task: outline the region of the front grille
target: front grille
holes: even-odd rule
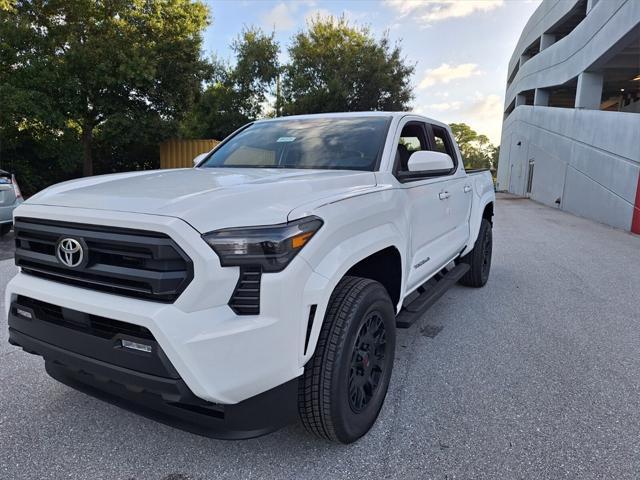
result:
[[[238,315],[258,315],[260,312],[260,297],[261,267],[241,267],[239,278],[232,296],[228,304],[231,309]]]
[[[99,316],[68,309],[42,301],[19,295],[17,298],[15,309],[25,307],[32,310],[37,319],[106,339],[112,339],[118,335],[125,335],[142,339],[155,341],[151,332],[145,327],[124,322]]]
[[[16,218],[14,228],[16,240],[16,265],[22,268],[23,272],[59,282],[106,292],[164,302],[174,302],[193,278],[193,265],[189,258],[168,235],[157,232],[26,218]],[[86,245],[88,258],[80,268],[67,268],[56,258],[56,248],[59,240],[68,237],[82,240]]]

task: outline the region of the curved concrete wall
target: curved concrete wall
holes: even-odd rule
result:
[[[534,169],[531,198],[542,203],[559,207],[575,214],[590,218],[630,231],[640,171],[640,114],[545,107],[520,106],[513,111],[504,124],[498,176],[498,189],[507,190],[519,195],[526,195],[529,161],[534,160]]]
[[[532,15],[526,24],[509,62],[508,71],[510,74],[519,62],[521,54],[530,45],[552,26],[555,24],[571,10],[579,0],[552,0],[548,1],[544,1]]]
[[[533,89],[560,85],[576,77],[603,57],[612,46],[640,24],[640,0],[600,0],[593,8],[586,17],[570,34],[539,53],[523,64],[505,94],[505,106],[510,104],[518,93]],[[540,9],[549,10],[547,15],[533,26],[531,31],[524,31],[511,60],[509,71],[511,72],[523,51],[538,37],[564,16],[576,4],[577,0],[556,2],[542,2]],[[552,4],[553,8],[547,7],[547,4]]]
[[[517,105],[504,120],[496,188],[520,195],[526,195],[531,162],[533,167],[530,197],[536,200],[619,228],[640,232],[640,185],[640,114],[571,108]],[[560,85],[579,77],[590,81],[584,70],[596,68],[613,53],[612,47],[626,36],[640,31],[640,0],[599,0],[572,32],[522,64],[506,91],[505,110],[521,92]],[[579,0],[545,0],[531,17],[522,34],[510,62],[509,73],[513,71],[527,47],[569,13]],[[594,108],[598,108],[599,100],[596,96]]]

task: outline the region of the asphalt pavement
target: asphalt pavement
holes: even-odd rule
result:
[[[309,437],[298,423],[260,439],[233,442],[208,439],[167,427],[79,393],[46,377],[42,360],[7,344],[6,319],[0,320],[0,479],[148,479],[169,480],[222,479],[357,479],[361,478],[436,479],[623,479],[640,478],[640,238],[527,200],[501,198],[496,208],[493,269],[488,285],[480,290],[455,286],[411,330],[399,331],[397,356],[388,397],[376,426],[367,436],[351,446],[336,445]],[[10,260],[0,261],[0,291],[16,271]]]

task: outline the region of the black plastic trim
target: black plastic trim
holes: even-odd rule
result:
[[[58,282],[115,294],[169,303],[173,303],[193,280],[193,262],[179,246],[165,233],[132,229],[19,217],[15,220],[16,246],[15,262],[25,273]],[[87,262],[79,267],[71,268],[64,266],[56,257],[56,243],[63,237],[76,238],[86,246]]]
[[[212,438],[231,439],[251,438],[272,432],[297,419],[298,377],[272,389],[233,405],[222,405],[206,401],[196,396],[178,375],[168,377],[140,371],[139,357],[123,355],[128,361],[120,364],[112,363],[115,356],[127,353],[121,349],[116,352],[113,346],[114,356],[107,361],[94,352],[90,357],[91,349],[83,348],[82,344],[93,338],[97,340],[98,350],[107,340],[42,320],[38,315],[42,315],[38,308],[28,310],[31,315],[30,319],[18,314],[14,306],[26,311],[29,307],[14,303],[9,314],[9,342],[31,353],[44,357],[46,371],[53,378],[75,389],[174,427]],[[171,371],[176,371],[165,357]]]
[[[11,306],[8,320],[10,329],[56,346],[72,353],[87,357],[99,362],[104,362],[117,367],[132,369],[144,374],[165,378],[179,378],[178,374],[148,329],[130,324],[88,314],[21,296]],[[122,340],[129,340],[152,347],[150,353],[132,350],[122,347]],[[18,310],[30,313],[30,318],[20,314]]]
[[[423,316],[424,312],[428,309],[469,270],[469,265],[462,263],[457,265],[452,269],[448,271],[445,268],[429,280],[420,286],[416,292],[406,299],[410,302],[403,305],[396,318],[396,324],[397,328],[409,328],[418,320]]]
[[[396,177],[399,182],[403,183],[415,181],[425,179],[437,177],[448,176],[450,173],[450,169],[443,169],[441,170],[434,170],[427,172],[396,172]]]
[[[306,355],[308,348],[311,333],[313,326],[317,308],[316,304],[310,306],[310,308],[306,332],[304,348],[304,354]]]
[[[228,303],[229,307],[238,315],[259,315],[260,311],[260,296],[262,269],[258,266],[240,266],[239,277],[232,295]]]

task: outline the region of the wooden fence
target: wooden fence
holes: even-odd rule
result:
[[[162,169],[171,168],[189,168],[193,166],[193,159],[198,155],[209,151],[220,142],[212,139],[193,139],[185,140],[174,139],[163,142],[160,146],[160,165]]]

